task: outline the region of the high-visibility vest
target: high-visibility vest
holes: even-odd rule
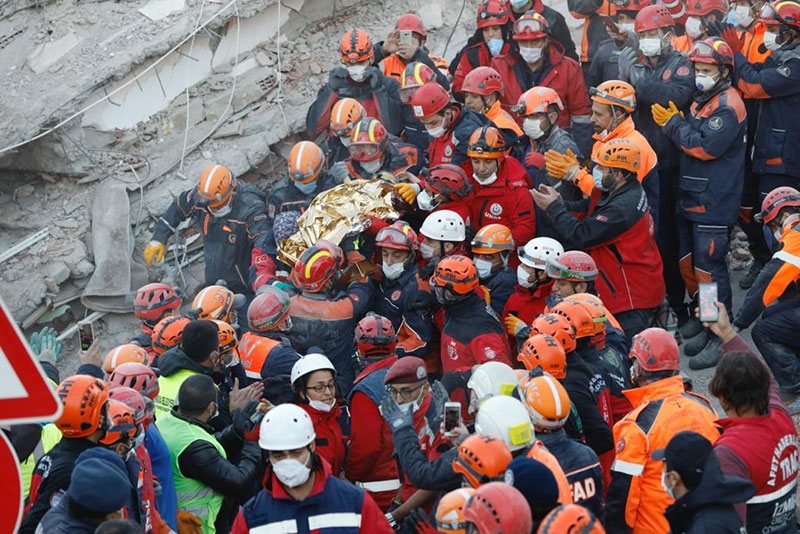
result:
[[[35,466],[39,459],[49,452],[62,438],[62,432],[53,424],[51,423],[44,426],[42,429],[41,437],[34,450],[25,461],[19,463],[22,477],[23,493],[23,498],[27,498],[29,494],[31,479]]]
[[[200,373],[187,369],[183,369],[171,375],[159,377],[158,381],[159,387],[159,393],[155,400],[156,417],[159,418],[164,416],[169,413],[176,402],[179,389],[182,383],[189,377]]]

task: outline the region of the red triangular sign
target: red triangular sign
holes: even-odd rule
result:
[[[2,299],[0,299],[0,423],[13,424],[54,420],[61,412],[61,403],[55,394],[54,387],[49,382],[38,363],[27,342],[8,311]]]

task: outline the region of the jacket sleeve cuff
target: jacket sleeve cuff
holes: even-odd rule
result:
[[[724,352],[738,351],[753,352],[751,348],[745,340],[738,334],[722,346]]]
[[[584,168],[581,168],[575,178],[576,184],[583,194],[590,197],[594,188],[594,181],[591,174]]]

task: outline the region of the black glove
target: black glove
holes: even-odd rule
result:
[[[255,426],[257,426],[259,422],[255,422],[250,418],[255,414],[259,401],[257,400],[250,400],[243,408],[235,410],[232,415],[232,424],[237,436],[244,438],[246,434],[252,432]]]
[[[439,308],[439,304],[434,295],[426,291],[421,291],[421,290],[414,293],[409,301],[408,308],[412,311],[416,311],[420,313],[432,312]]]
[[[465,239],[464,241],[471,250],[471,243],[473,239],[477,233],[479,229],[472,225],[466,225],[465,230]]]
[[[706,28],[707,32],[710,37],[717,36],[721,36],[722,32],[726,26],[732,26],[724,22],[710,21],[704,24]]]

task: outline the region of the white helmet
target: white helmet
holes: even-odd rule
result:
[[[495,361],[490,361],[475,367],[467,384],[468,389],[474,392],[475,399],[479,402],[483,400],[487,397],[501,395],[512,395],[514,389],[518,385],[519,381],[515,372],[511,367],[504,363]]]
[[[259,445],[262,449],[269,451],[286,451],[299,449],[307,446],[314,441],[316,436],[312,422],[307,412],[295,404],[287,403],[276,406],[265,415],[260,424]]]
[[[538,237],[531,240],[523,247],[518,250],[518,255],[522,264],[541,270],[546,270],[548,260],[557,258],[564,253],[564,248],[557,240],[547,237]]]
[[[317,353],[311,353],[304,356],[294,363],[290,375],[290,380],[293,388],[297,380],[316,371],[323,370],[330,370],[335,376],[336,372],[335,367],[325,355]]]
[[[424,221],[420,229],[420,234],[426,237],[440,241],[455,242],[460,242],[465,240],[465,225],[461,216],[456,212],[449,210],[439,210],[428,215]]]
[[[530,445],[534,439],[534,433],[530,417],[526,408],[519,400],[509,396],[502,395],[489,398],[481,405],[475,420],[475,433],[492,436],[503,441],[512,452],[522,449]]]

